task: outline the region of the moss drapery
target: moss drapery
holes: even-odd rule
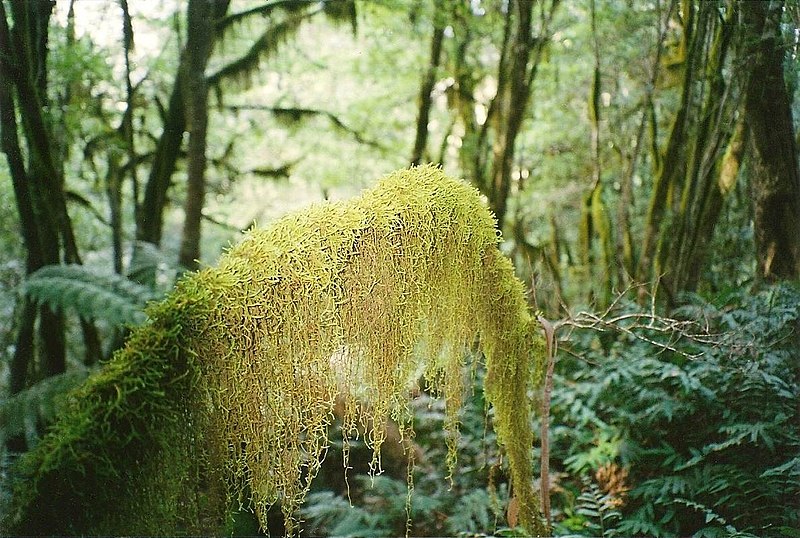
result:
[[[477,346],[485,356],[487,400],[494,409],[494,427],[507,453],[522,526],[534,534],[545,533],[532,480],[531,390],[540,382],[545,347],[509,260],[499,252],[495,221],[476,190],[447,176],[430,165],[395,172],[353,201],[322,204],[279,220],[264,229],[253,229],[214,266],[185,277],[166,300],[149,308],[149,321],[134,331],[126,346],[74,395],[71,409],[23,462],[24,482],[16,494],[10,530],[26,533],[162,533],[166,531],[207,532],[219,528],[230,498],[247,498],[263,521],[268,506],[279,503],[290,531],[296,523],[293,517],[325,455],[335,399],[343,396],[346,408],[341,434],[347,441],[365,430],[364,439],[373,450],[373,468],[378,469],[387,418],[411,435],[410,386],[419,379],[446,399],[450,462],[454,466],[459,412],[464,391],[464,349]]]

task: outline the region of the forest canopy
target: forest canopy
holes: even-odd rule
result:
[[[466,181],[480,200],[464,216],[491,215],[491,241],[512,265],[536,337],[547,344],[546,362],[525,364],[544,376],[513,396],[535,411],[525,420],[526,469],[519,469],[493,395],[490,353],[460,332],[447,335],[457,352],[442,395],[421,377],[401,416],[377,412],[387,438],[378,443],[382,474],[367,441],[327,435],[317,448],[315,477],[295,515],[311,535],[447,535],[524,533],[669,536],[800,535],[800,338],[800,168],[798,164],[800,4],[794,0],[168,0],[0,0],[0,305],[6,321],[0,328],[0,516],[9,516],[34,491],[26,489],[26,463],[46,455],[80,398],[103,380],[134,387],[139,378],[121,366],[141,326],[181,316],[174,290],[198,281],[250,229],[265,229],[312,204],[350,199],[397,169],[423,170]],[[249,485],[223,498],[217,532],[228,534],[284,533],[281,505],[267,511]],[[479,306],[454,302],[447,281],[473,285],[474,277],[459,280],[467,247],[445,252],[436,273],[414,296],[465,323],[497,298],[485,293]],[[316,427],[357,431],[350,415],[336,408]],[[98,433],[87,460],[102,467],[113,452]],[[146,500],[154,511],[183,486],[177,479]],[[401,317],[355,315],[364,331]],[[165,349],[163,373],[181,365]],[[380,282],[380,267],[371,267],[364,276]],[[210,522],[194,520],[185,529],[209,528]],[[264,457],[289,454],[271,445]],[[541,527],[530,527],[531,514],[541,514]],[[541,498],[517,495],[530,486]],[[315,334],[305,329],[292,346]],[[180,431],[188,440],[203,429]],[[109,526],[108,534],[132,532]]]

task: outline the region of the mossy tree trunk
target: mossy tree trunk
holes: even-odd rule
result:
[[[505,36],[497,75],[498,85],[497,93],[490,106],[490,110],[486,125],[493,130],[492,159],[489,178],[480,182],[501,227],[505,219],[511,188],[516,139],[526,115],[531,89],[544,54],[550,42],[550,24],[561,0],[551,0],[549,7],[541,6],[541,21],[538,35],[533,35],[534,0],[512,0],[507,7]]]
[[[610,215],[604,197],[604,186],[602,180],[602,167],[600,147],[601,141],[600,125],[601,121],[600,105],[601,93],[601,61],[599,39],[597,33],[595,0],[590,1],[590,22],[593,44],[594,63],[592,77],[592,84],[588,101],[588,110],[590,129],[590,143],[592,176],[590,189],[584,194],[581,206],[580,234],[582,262],[587,274],[595,275],[591,280],[588,301],[602,307],[610,304],[615,270],[613,241]]]
[[[654,184],[645,221],[643,243],[638,262],[637,279],[642,282],[650,282],[658,300],[674,305],[679,292],[695,290],[700,280],[707,247],[711,240],[728,191],[720,186],[720,179],[725,155],[741,155],[734,134],[737,130],[737,111],[740,105],[744,78],[731,76],[732,60],[730,52],[739,36],[737,23],[738,11],[736,2],[727,2],[722,17],[715,3],[683,0],[681,6],[683,29],[680,45],[665,59],[670,62],[666,69],[682,69],[681,100],[663,151],[653,144]],[[656,125],[654,117],[651,121],[653,129]]]
[[[751,154],[750,185],[753,198],[757,266],[758,276],[764,280],[793,279],[800,277],[800,177],[790,98],[784,78],[784,59],[786,52],[783,46],[780,25],[784,1],[770,2],[743,1],[741,5],[746,36],[743,63],[752,69],[746,93],[745,110],[746,120],[751,130],[750,143]]]
[[[481,42],[476,36],[474,16],[466,5],[455,4],[453,10],[456,32],[454,47],[451,53],[451,68],[455,81],[449,101],[454,116],[464,129],[459,157],[464,174],[488,197],[490,206],[502,228],[508,209],[508,203],[512,188],[516,140],[526,116],[530,93],[544,55],[550,44],[552,31],[552,22],[561,1],[510,0],[500,14],[504,21],[502,40],[496,45],[500,56],[496,69],[497,91],[488,104],[485,118],[477,118],[475,110],[477,83],[473,66],[469,64],[470,49]]]
[[[723,20],[713,11],[700,8],[698,23],[707,27],[703,34],[710,36],[708,48],[702,51],[701,61],[698,67],[698,80],[702,82],[703,90],[696,100],[693,114],[698,120],[693,129],[690,143],[686,147],[688,154],[687,166],[681,181],[680,196],[673,214],[672,223],[661,232],[670,239],[664,242],[660,251],[658,265],[663,268],[663,280],[661,286],[670,300],[681,291],[695,291],[702,272],[706,249],[712,238],[728,190],[723,190],[720,184],[721,164],[731,142],[737,123],[736,115],[742,96],[742,77],[725,76],[731,66],[730,50],[736,37],[738,11],[734,3],[729,3]]]
[[[683,12],[681,41],[676,52],[683,74],[679,104],[663,153],[654,137],[651,148],[653,167],[653,187],[646,213],[642,245],[637,266],[637,279],[642,282],[648,282],[659,275],[661,268],[656,266],[658,244],[664,218],[668,215],[674,198],[671,194],[677,187],[680,172],[685,166],[684,154],[690,127],[690,117],[693,97],[692,88],[695,83],[698,58],[703,41],[703,36],[698,34],[695,9],[692,2],[685,0],[681,2]],[[650,124],[655,130],[657,123],[654,116]]]

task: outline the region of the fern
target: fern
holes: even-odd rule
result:
[[[24,436],[29,446],[34,445],[37,438],[36,423],[50,423],[55,418],[66,402],[66,394],[80,384],[88,376],[88,371],[84,369],[72,369],[65,373],[49,377],[18,393],[8,398],[0,400],[0,445],[5,446],[4,440],[17,435]]]
[[[615,535],[615,527],[622,516],[617,507],[619,499],[612,495],[601,491],[597,484],[586,479],[584,491],[578,497],[575,512],[585,518],[584,529],[589,531],[593,535],[603,537]]]
[[[68,402],[68,394],[85,380],[89,372],[85,369],[75,368],[64,373],[49,377],[8,398],[0,399],[0,514],[8,513],[12,494],[11,485],[15,478],[13,463],[18,455],[7,449],[7,440],[16,437],[24,438],[26,446],[34,447],[39,440],[41,424],[50,424],[62,411]]]
[[[574,333],[571,346],[586,362],[566,357],[559,362],[558,384],[553,397],[554,421],[564,425],[555,441],[554,464],[579,476],[610,459],[629,470],[630,489],[614,531],[627,535],[673,536],[678,535],[718,536],[722,535],[775,534],[777,529],[800,529],[800,516],[795,501],[800,495],[800,373],[797,369],[797,328],[800,321],[800,290],[791,285],[779,285],[750,296],[744,292],[729,293],[716,302],[693,297],[692,302],[675,312],[678,317],[705,320],[716,337],[704,342],[681,342],[672,335],[661,335],[662,341],[671,343],[679,352],[665,352],[649,344],[621,338],[605,342],[601,352],[595,335]],[[599,523],[591,495],[573,478],[569,487],[580,499],[576,504],[568,498],[562,512],[574,531],[581,518]],[[619,305],[634,312],[634,305]]]
[[[143,322],[145,317],[142,307],[155,296],[149,288],[135,283],[125,277],[111,273],[102,273],[82,265],[48,265],[31,274],[23,286],[24,293],[40,304],[48,305],[55,310],[73,309],[82,317],[88,319],[103,320],[114,326],[134,325]]]

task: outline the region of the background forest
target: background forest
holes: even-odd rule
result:
[[[483,192],[503,231],[502,250],[512,258],[532,304],[552,325],[557,343],[551,396],[530,395],[549,404],[548,487],[555,535],[800,536],[800,169],[798,165],[800,102],[800,4],[795,0],[160,0],[0,0],[0,310],[2,481],[0,512],[8,505],[14,460],[35,444],[80,382],[122,344],[130,326],[144,320],[143,305],[166,294],[180,274],[210,264],[248,228],[320,200],[348,198],[395,169],[432,161]],[[445,479],[444,405],[423,392],[415,401],[415,468],[411,535],[514,535],[506,469],[482,398],[480,369],[462,414],[459,462],[451,481]],[[406,527],[406,463],[387,453],[385,474],[368,477],[368,452],[353,448],[348,490],[342,475],[341,446],[333,446],[301,514],[310,535],[368,536],[404,534]],[[258,533],[256,520],[234,506],[226,533]]]

